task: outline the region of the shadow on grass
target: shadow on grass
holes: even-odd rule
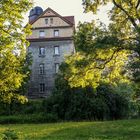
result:
[[[116,121],[112,122],[94,122],[88,123],[90,122],[74,123],[65,123],[69,126],[62,127],[61,129],[55,129],[51,132],[47,134],[40,137],[36,137],[29,139],[36,140],[140,140],[140,121]],[[29,140],[28,138],[25,140]]]

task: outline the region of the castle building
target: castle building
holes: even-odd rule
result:
[[[59,70],[59,65],[64,61],[65,57],[66,56],[71,54],[75,51],[74,47],[73,38],[72,38],[75,27],[74,16],[62,16],[50,8],[48,8],[44,11],[39,7],[34,7],[30,12],[29,18],[29,22],[32,26],[32,35],[31,35],[26,39],[31,43],[27,51],[31,53],[32,57],[31,73],[29,86],[28,95],[29,97],[34,98],[39,98],[46,97],[51,94],[52,90],[54,86],[55,77]]]

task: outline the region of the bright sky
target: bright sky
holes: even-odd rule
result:
[[[96,16],[91,13],[86,13],[88,14],[83,13],[84,11],[82,4],[82,0],[33,0],[34,4],[34,8],[35,6],[39,6],[43,8],[43,10],[47,9],[49,7],[55,11],[59,14],[63,16],[75,16],[75,20],[76,24],[77,25],[79,21],[83,22],[86,21],[90,21],[95,19],[99,19],[106,24],[108,24],[108,18],[107,13],[109,9],[112,6],[102,7],[100,12],[98,12],[98,16]],[[29,12],[25,17],[25,21],[23,22],[27,23],[28,19]]]

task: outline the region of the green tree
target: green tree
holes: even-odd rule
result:
[[[114,36],[112,36],[111,32],[109,32],[106,28],[102,27],[102,23],[100,26],[95,25],[93,21],[92,23],[87,23],[79,24],[78,29],[74,36],[74,40],[76,49],[76,53],[74,55],[70,56],[66,59],[65,64],[61,66],[63,68],[62,73],[64,72],[64,73],[66,80],[68,80],[71,87],[78,87],[83,86],[81,87],[91,86],[95,88],[101,83],[99,82],[106,82],[108,83],[117,85],[118,83],[122,83],[129,82],[129,81],[126,74],[125,73],[125,66],[128,59],[128,57],[129,51],[122,48],[122,42]]]
[[[27,12],[32,5],[31,1],[27,0],[1,0],[0,3],[0,102],[2,101],[7,103],[11,103],[12,100],[20,100],[20,102],[24,102],[25,100],[24,96],[20,96],[17,92],[21,86],[26,76],[27,78],[27,73],[23,71],[26,67],[25,63],[26,57],[26,47],[30,44],[26,41],[26,37],[29,33],[30,35],[29,25],[27,25],[25,29],[23,26],[23,16],[25,12]]]
[[[130,66],[133,77],[131,77],[131,81],[132,79],[137,85],[138,96],[140,96],[140,0],[83,0],[83,4],[86,12],[92,11],[94,15],[95,14],[96,14],[99,9],[103,6],[109,3],[113,4],[112,5],[112,9],[109,12],[109,16],[111,21],[112,21],[109,26],[109,29],[111,33],[111,36],[113,36],[119,40],[122,44],[121,48],[131,51],[131,58],[132,56]]]
[[[133,74],[133,77],[129,76],[133,81],[137,83],[138,87],[140,84],[140,77],[139,79],[140,71],[140,25],[140,1],[138,0],[83,0],[83,4],[86,12],[92,11],[95,15],[99,9],[103,6],[109,3],[112,3],[112,8],[109,13],[110,19],[112,21],[106,29],[102,24],[98,27],[93,23],[86,23],[78,25],[78,30],[75,35],[75,44],[77,51],[75,55],[66,60],[66,62],[69,66],[69,68],[65,70],[65,76],[70,83],[72,87],[92,85],[96,88],[100,82],[105,81],[115,84],[122,82],[124,83],[129,81],[125,78],[129,75]],[[128,69],[126,66],[129,57],[130,63],[131,68],[128,74]]]

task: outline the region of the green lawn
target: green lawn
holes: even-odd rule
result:
[[[0,133],[2,133],[5,129],[10,128],[14,130],[19,134],[21,138],[19,139],[30,140],[140,140],[140,120],[123,120],[119,121],[115,121],[95,122],[74,122],[62,123],[42,124],[29,124],[5,125],[0,125]]]

